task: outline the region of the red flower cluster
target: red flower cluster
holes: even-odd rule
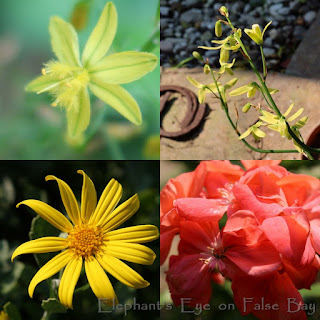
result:
[[[209,302],[211,297],[211,280],[221,284],[223,277],[231,280],[235,303],[243,315],[251,313],[261,319],[306,319],[305,306],[298,290],[302,288],[310,289],[320,268],[320,181],[315,177],[291,173],[279,165],[280,161],[242,161],[246,171],[239,166],[233,165],[228,161],[202,161],[194,172],[183,174],[168,182],[160,194],[161,209],[160,218],[160,226],[161,264],[166,259],[174,236],[179,233],[180,239],[177,256],[171,256],[167,273],[167,280],[173,301],[176,305],[180,305],[182,297],[188,300],[191,307]],[[220,231],[219,220],[227,213],[226,225]]]

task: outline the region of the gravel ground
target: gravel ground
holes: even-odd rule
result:
[[[221,2],[210,0],[160,0],[161,28],[161,65],[165,67],[174,66],[184,59],[191,57],[192,51],[197,50],[214,65],[218,68],[219,50],[202,51],[197,48],[199,45],[212,46],[211,40],[216,38],[214,32],[215,22],[219,13],[218,9],[223,5],[228,8],[231,20],[237,29],[251,28],[252,24],[256,23],[263,27],[272,19],[272,23],[267,30],[264,37],[264,51],[267,61],[268,70],[280,71],[284,70],[288,64],[292,55],[315,18],[320,7],[320,0],[258,0],[236,1],[228,0]],[[256,64],[261,68],[259,47],[243,32],[243,40]],[[237,52],[230,57],[239,57],[235,65],[240,67],[245,63]],[[198,60],[192,60],[184,66],[191,67],[199,66]],[[229,28],[224,26],[224,37],[229,33]]]

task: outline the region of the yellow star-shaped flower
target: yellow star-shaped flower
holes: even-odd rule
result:
[[[119,85],[134,81],[142,77],[155,68],[158,62],[157,58],[154,54],[131,51],[112,54],[105,57],[113,41],[117,28],[117,13],[113,2],[108,2],[103,10],[98,22],[87,41],[80,60],[79,46],[77,34],[72,25],[57,17],[52,17],[49,26],[52,48],[57,58],[47,63],[42,71],[43,75],[30,82],[26,87],[27,91],[40,93],[48,91],[55,99],[52,106],[60,106],[65,108],[67,112],[68,132],[70,136],[78,136],[88,127],[90,119],[90,98],[88,89],[95,95],[113,108],[133,123],[137,125],[141,124],[142,119],[139,107],[134,98],[124,89]]]

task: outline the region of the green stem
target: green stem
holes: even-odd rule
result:
[[[237,33],[235,31],[234,36],[236,40],[237,40],[240,45],[241,48],[246,56],[249,63],[251,67],[255,73],[261,84],[263,90],[267,96],[268,99],[271,104],[272,107],[275,112],[280,118],[284,118],[275,103],[265,83],[261,77],[259,72],[255,66],[245,47],[242,42]],[[320,153],[320,149],[313,148],[306,145],[295,135],[289,125],[286,120],[286,122],[287,128],[290,135],[296,142],[305,152],[307,156],[309,159],[313,159],[313,158],[310,153],[315,153],[319,154]],[[227,16],[226,18],[229,23],[232,30],[236,30],[235,29],[230,20]]]
[[[41,320],[49,320],[52,313],[47,311],[44,311],[43,316],[42,314]]]
[[[238,132],[238,131],[234,123],[230,117],[226,103],[223,101],[220,90],[215,77],[210,67],[210,71],[217,88],[220,97],[220,101],[224,111],[225,111],[227,117],[229,122],[238,136],[242,135]],[[296,150],[280,150],[264,149],[256,148],[252,146],[244,139],[240,140],[250,149],[257,152],[262,153],[298,153],[298,151]],[[215,96],[215,94],[208,86],[207,89],[209,89]]]
[[[263,48],[264,47],[260,46],[261,57],[262,57],[263,68],[264,82],[266,79],[267,75],[267,71],[265,58],[263,50]]]

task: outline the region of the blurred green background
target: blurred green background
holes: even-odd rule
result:
[[[83,20],[87,22],[84,28],[78,32],[81,52],[107,1],[103,0],[57,0],[53,1],[33,0],[23,1],[0,1],[0,159],[149,159],[159,159],[159,102],[160,70],[159,66],[151,73],[139,80],[123,86],[135,97],[142,111],[143,122],[142,126],[135,126],[99,99],[91,99],[92,116],[89,127],[86,131],[86,142],[81,145],[70,144],[66,139],[66,118],[64,110],[55,109],[50,106],[52,99],[46,94],[25,93],[24,89],[25,85],[40,74],[44,63],[54,58],[50,45],[48,26],[50,17],[56,15],[68,21],[72,20],[79,24]],[[135,50],[152,52],[159,57],[159,0],[114,0],[118,15],[118,27],[115,39],[109,53]]]
[[[123,194],[120,204],[137,192],[141,203],[139,211],[120,227],[130,226],[142,224],[152,224],[159,227],[159,161],[2,161],[0,169],[0,312],[5,303],[9,301],[15,305],[21,314],[21,319],[40,319],[43,313],[41,306],[41,300],[49,298],[48,282],[44,281],[37,286],[32,300],[28,295],[28,288],[30,281],[38,269],[34,254],[19,255],[12,264],[10,258],[13,250],[23,243],[29,240],[29,233],[32,219],[37,216],[32,210],[24,206],[18,209],[14,206],[19,202],[27,199],[36,199],[44,201],[65,214],[57,183],[53,182],[45,182],[45,176],[49,174],[55,175],[68,183],[78,200],[81,200],[82,176],[76,173],[78,169],[84,170],[94,182],[98,197],[99,197],[110,179],[115,178],[123,185]],[[150,286],[144,289],[137,290],[127,287],[112,277],[109,277],[121,304],[132,304],[134,297],[139,304],[156,304],[159,299],[159,262],[157,257],[153,265],[149,266],[127,263],[130,266],[150,282]],[[121,311],[109,313],[98,313],[98,301],[90,288],[85,291],[74,294],[73,303],[74,309],[62,314],[53,315],[49,320],[60,319],[121,319],[125,316]],[[141,315],[150,319],[159,319],[159,310],[143,311],[134,311],[130,310],[125,318],[129,320],[139,319]],[[159,240],[145,244],[154,250],[159,258]],[[53,257],[56,253],[35,255],[43,263]],[[82,274],[75,289],[87,284],[86,274]],[[47,236],[58,236],[56,228],[49,228],[50,232]],[[41,219],[46,228],[50,226],[47,222]]]
[[[165,279],[165,272],[168,268],[168,258],[160,269],[160,300],[163,305],[172,305],[172,310],[166,310],[165,306],[161,311],[161,319],[172,320],[178,319],[189,320],[205,320],[209,319],[230,320],[236,320],[241,319],[252,320],[259,319],[251,315],[243,317],[234,304],[233,295],[231,288],[231,283],[228,279],[224,285],[219,285],[212,282],[212,297],[210,303],[210,310],[199,313],[199,309],[193,314],[193,310],[186,308],[186,313],[181,313],[181,307],[175,307],[172,302],[168,288]],[[160,188],[162,189],[169,179],[177,176],[185,172],[193,171],[198,165],[200,161],[160,161]],[[291,172],[301,174],[305,174],[320,178],[320,161],[302,161],[286,160],[279,164]],[[318,280],[311,286],[311,290],[299,290],[306,304],[314,303],[316,306],[316,310],[314,314],[307,317],[311,320],[316,320],[320,319],[320,273],[318,273]],[[176,248],[180,237],[176,236],[173,242],[172,250],[173,254],[177,254]],[[240,161],[231,161],[234,165],[239,165],[243,167]],[[227,310],[220,310],[219,308],[227,307]]]

